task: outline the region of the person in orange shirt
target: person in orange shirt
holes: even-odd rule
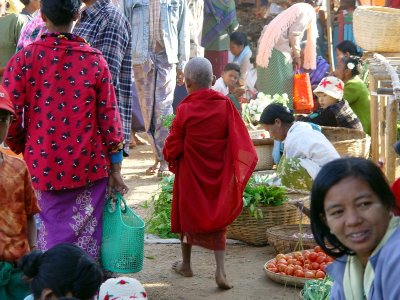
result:
[[[0,299],[22,299],[29,294],[29,287],[27,283],[22,280],[22,273],[16,266],[19,259],[36,247],[36,227],[33,215],[39,212],[38,203],[31,182],[31,178],[26,165],[24,161],[16,157],[0,152],[0,262]],[[3,87],[0,84],[0,145],[6,137],[9,125],[15,113],[11,102],[9,96]]]

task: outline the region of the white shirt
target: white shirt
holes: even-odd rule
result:
[[[220,77],[215,83],[212,89],[221,93],[224,95],[228,95],[229,93],[229,88],[224,82],[222,77]]]

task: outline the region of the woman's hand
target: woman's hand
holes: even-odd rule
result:
[[[299,57],[294,57],[293,60],[293,70],[297,71],[298,70],[301,68],[301,58]]]
[[[109,177],[108,186],[108,190],[109,194],[116,192],[116,193],[125,194],[127,193],[129,189],[127,185],[125,184],[121,174],[121,164],[119,163],[117,164],[111,164],[111,168]]]

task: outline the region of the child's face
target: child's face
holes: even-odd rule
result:
[[[320,105],[320,107],[324,109],[338,102],[338,100],[324,93],[317,93],[318,101]]]
[[[232,87],[236,85],[238,81],[239,77],[239,72],[232,70],[228,70],[230,71],[224,71],[222,77],[224,82],[228,87]]]
[[[4,110],[0,110],[0,144],[3,142],[7,135],[8,130],[11,118],[10,114],[9,112]]]

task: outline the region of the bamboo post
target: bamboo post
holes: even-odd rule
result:
[[[393,146],[396,142],[397,130],[398,103],[394,96],[388,97],[387,112],[386,133],[387,141],[386,146],[387,144],[386,155],[387,159],[386,161],[387,171],[386,175],[390,183],[394,182],[396,175],[396,155],[394,151]]]
[[[372,160],[376,163],[378,163],[379,157],[379,132],[378,127],[379,129],[378,107],[378,98],[376,95],[376,82],[375,78],[371,72],[369,75],[369,88],[371,93],[370,102],[371,124],[371,156]]]
[[[387,160],[385,156],[386,152],[386,140],[385,135],[386,129],[385,131],[386,123],[386,97],[378,96],[378,101],[379,113],[378,111],[379,117],[379,140],[380,144],[379,155],[379,160],[380,160],[384,163],[383,168],[384,173],[387,174]],[[378,84],[379,86],[379,81]]]
[[[326,3],[326,9],[327,15],[326,19],[327,27],[327,39],[328,55],[330,67],[331,72],[335,71],[334,60],[333,51],[332,32],[332,16],[331,9],[330,0],[327,0]]]

